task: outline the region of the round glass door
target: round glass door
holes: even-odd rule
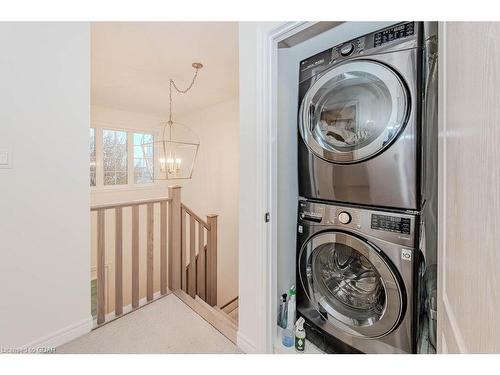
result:
[[[339,163],[355,163],[371,157],[388,147],[404,127],[409,110],[410,102],[403,82],[393,70],[383,64],[368,60],[355,60],[335,67],[324,74],[315,82],[307,92],[301,104],[299,118],[301,135],[309,149],[318,156],[328,161]]]
[[[349,334],[369,338],[381,337],[389,333],[397,326],[404,306],[402,289],[394,272],[389,264],[372,245],[358,238],[345,233],[335,232],[321,233],[309,240],[302,250],[299,259],[300,276],[303,287],[312,303],[320,311],[326,312],[329,322]]]

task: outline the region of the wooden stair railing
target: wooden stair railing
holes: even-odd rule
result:
[[[154,277],[155,261],[154,257],[155,219],[155,205],[159,204],[160,228],[160,257],[159,261],[160,273],[160,297],[180,288],[194,298],[198,296],[209,305],[214,306],[217,302],[217,215],[208,215],[206,222],[181,202],[181,186],[170,186],[168,197],[111,204],[91,206],[91,212],[97,213],[97,326],[106,323],[105,261],[106,255],[105,236],[106,222],[105,214],[107,210],[113,210],[115,223],[115,244],[114,248],[115,264],[115,309],[113,318],[108,317],[108,321],[124,315],[123,290],[123,210],[131,208],[131,249],[131,311],[140,307],[139,272],[139,230],[140,224],[139,207],[146,205],[146,252],[146,304],[154,300]],[[186,215],[189,221],[189,227],[186,226]],[[189,241],[185,236],[189,229]],[[186,251],[189,244],[189,253]]]
[[[132,217],[132,241],[131,266],[132,284],[131,288],[132,300],[132,309],[139,307],[139,207],[145,205],[147,209],[147,269],[146,273],[147,293],[147,302],[153,301],[153,287],[154,265],[153,252],[154,230],[154,205],[159,203],[161,224],[160,239],[160,294],[165,295],[168,289],[167,280],[167,245],[166,230],[167,216],[171,211],[172,198],[159,198],[154,199],[134,201],[114,204],[98,205],[91,207],[91,212],[97,212],[97,325],[106,323],[105,266],[105,256],[106,252],[105,245],[105,211],[114,210],[115,228],[115,245],[114,249],[115,265],[115,316],[119,318],[123,313],[123,210],[130,208]]]
[[[205,221],[182,203],[181,208],[181,225],[182,229],[181,234],[181,254],[183,254],[182,264],[185,265],[182,277],[182,290],[189,294],[192,298],[199,297],[205,302],[211,306],[217,305],[217,215],[208,215]],[[189,252],[187,250],[187,230],[189,230]],[[189,221],[189,227],[186,223],[186,217]],[[189,263],[186,261],[189,253]]]

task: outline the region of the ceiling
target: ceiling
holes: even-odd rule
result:
[[[173,78],[180,89],[186,88],[191,81],[194,71],[191,66],[192,62],[201,62],[205,66],[200,71],[195,85],[189,93],[184,95],[174,94],[174,115],[202,108],[237,97],[238,93],[238,24],[232,22],[92,22],[91,53],[92,75],[91,104],[106,107],[164,117],[168,116],[168,97],[169,79]]]

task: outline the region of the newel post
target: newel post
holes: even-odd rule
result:
[[[207,216],[207,222],[209,229],[207,232],[207,303],[212,306],[215,306],[217,303],[217,215],[213,214]]]
[[[168,228],[168,250],[169,254],[168,271],[169,286],[172,291],[174,291],[181,288],[182,273],[183,269],[181,261],[181,186],[169,186],[168,189],[169,197],[171,201],[169,213]]]

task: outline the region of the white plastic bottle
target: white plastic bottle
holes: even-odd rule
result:
[[[303,317],[301,317],[297,320],[296,324],[295,337],[295,347],[296,351],[300,352],[304,352],[305,348],[305,341],[306,335],[305,331],[304,326],[305,321]]]

